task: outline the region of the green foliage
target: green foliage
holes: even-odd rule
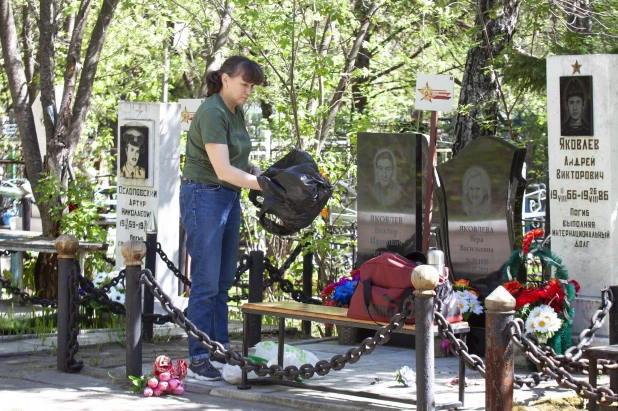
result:
[[[64,234],[74,234],[79,240],[97,242],[107,242],[107,231],[96,223],[99,219],[98,208],[93,199],[94,183],[90,182],[85,176],[79,176],[74,180],[70,180],[66,188],[55,176],[48,175],[39,181],[37,189],[41,196],[41,200],[51,205],[50,209],[53,221],[60,223],[60,231]],[[84,269],[90,275],[101,268],[104,264],[102,257],[95,253],[87,253]]]

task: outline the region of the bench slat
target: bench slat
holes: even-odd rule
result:
[[[330,323],[361,328],[377,329],[388,324],[380,322],[378,325],[371,321],[351,318],[347,317],[347,308],[327,306],[286,301],[284,302],[246,303],[241,307],[244,314],[254,314],[312,321]],[[467,322],[458,322],[451,324],[455,334],[466,333],[470,330]],[[400,332],[408,334],[415,334],[415,325],[410,325],[406,324]],[[434,332],[437,336],[438,327],[434,325]]]

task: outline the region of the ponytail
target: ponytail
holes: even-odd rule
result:
[[[221,77],[221,73],[217,70],[208,73],[206,77],[207,92],[206,97],[209,97],[215,93],[219,93],[223,85]]]

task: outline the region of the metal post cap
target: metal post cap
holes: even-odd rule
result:
[[[415,268],[412,273],[412,283],[415,289],[420,292],[425,291],[433,291],[437,285],[439,280],[439,274],[436,268],[432,266],[428,265],[420,265]]]
[[[485,302],[486,309],[489,311],[500,312],[504,312],[513,311],[515,307],[516,301],[514,297],[502,286],[498,286],[490,295],[486,297]]]
[[[142,260],[146,254],[146,246],[143,241],[135,240],[130,240],[123,243],[121,249],[121,253],[125,260],[125,266],[141,266]]]
[[[76,236],[69,234],[64,234],[55,239],[55,247],[59,258],[73,259],[75,256],[79,248],[79,242]]]

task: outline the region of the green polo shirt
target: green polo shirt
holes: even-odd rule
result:
[[[229,110],[217,92],[204,101],[197,110],[191,122],[186,145],[186,158],[183,173],[183,177],[200,183],[220,185],[240,192],[240,187],[218,179],[205,148],[206,143],[227,144],[229,152],[229,161],[231,165],[243,171],[247,169],[251,143],[244,121],[244,113],[241,106],[237,106],[235,115]]]

